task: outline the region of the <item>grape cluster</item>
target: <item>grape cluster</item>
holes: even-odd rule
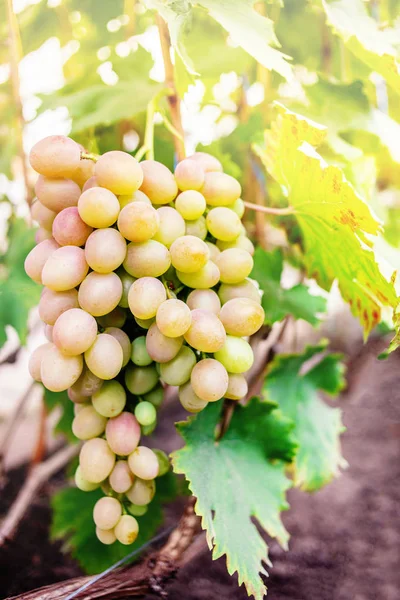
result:
[[[119,151],[106,152],[94,162],[75,141],[62,136],[50,136],[35,144],[30,155],[31,166],[40,174],[35,188],[37,199],[32,207],[33,218],[40,225],[36,235],[37,245],[26,258],[25,267],[28,276],[45,286],[38,307],[48,341],[33,352],[29,365],[31,376],[52,391],[66,390],[75,407],[73,433],[84,442],[75,478],[77,486],[86,492],[101,486],[105,494],[93,508],[97,534],[102,543],[133,543],[139,530],[136,518],[144,513],[155,492],[155,478],[169,470],[168,458],[161,452],[139,444],[142,436],[153,432],[165,385],[178,386],[180,403],[190,412],[200,412],[207,404],[224,398],[239,400],[248,394],[244,374],[253,364],[253,353],[247,339],[261,327],[265,319],[257,286],[248,278],[253,266],[253,247],[240,220],[244,211],[239,182],[223,172],[220,162],[209,154],[197,153],[179,163],[174,172],[152,159],[139,163],[129,154]]]

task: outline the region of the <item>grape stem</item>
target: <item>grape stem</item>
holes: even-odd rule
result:
[[[244,206],[249,209],[252,210],[278,216],[286,216],[291,215],[297,213],[293,207],[281,208],[277,208],[269,207],[251,203],[245,201]]]
[[[82,159],[80,160],[86,159],[94,161],[92,162],[97,162],[99,156],[93,153],[87,152],[81,152],[80,158]]]

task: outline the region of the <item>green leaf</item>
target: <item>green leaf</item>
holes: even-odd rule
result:
[[[319,314],[326,312],[326,299],[321,296],[316,296],[311,294],[308,287],[303,284],[299,284],[289,289],[282,288],[280,282],[283,269],[283,255],[280,249],[277,249],[272,252],[267,252],[260,247],[255,250],[254,259],[254,266],[251,277],[257,280],[264,293],[262,299],[262,303],[265,313],[265,323],[270,324],[281,320],[286,316],[291,314],[297,319],[303,319],[311,324],[315,326],[320,322]]]
[[[72,422],[74,418],[74,405],[69,398],[66,391],[60,392],[53,392],[43,387],[44,395],[44,400],[47,410],[50,412],[57,408],[61,410],[61,415],[55,426],[54,431],[57,433],[63,434],[71,443],[76,443],[77,439],[72,432]]]
[[[337,279],[342,296],[350,304],[353,314],[359,318],[364,329],[365,337],[380,322],[382,306],[397,307],[398,299],[392,282],[387,281],[380,271],[368,236],[375,236],[380,231],[380,224],[371,213],[370,209],[344,177],[340,169],[326,164],[314,148],[324,141],[327,129],[277,104],[278,115],[270,130],[265,131],[265,145],[255,145],[254,149],[271,175],[281,185],[282,191],[295,211],[295,215],[302,231],[304,250],[304,261],[310,277],[314,277],[323,289],[329,290],[334,280]]]
[[[175,472],[184,474],[197,501],[195,508],[196,513],[202,517],[202,527],[206,530],[209,547],[213,549],[213,560],[226,554],[228,573],[238,572],[239,584],[244,583],[249,595],[253,594],[257,600],[262,600],[266,590],[260,574],[267,574],[261,562],[269,564],[268,547],[252,521],[253,516],[270,536],[277,538],[283,547],[287,548],[288,534],[280,520],[280,512],[288,508],[284,493],[291,485],[285,474],[285,461],[292,461],[296,448],[291,433],[291,425],[272,404],[253,398],[249,405],[236,407],[228,430],[220,441],[215,441],[215,430],[221,416],[222,403],[212,403],[199,414],[178,425],[178,429],[187,445],[171,455]]]
[[[322,0],[322,4],[325,10],[328,22],[335,33],[341,37],[350,51],[371,69],[382,75],[389,86],[399,93],[400,89],[400,65],[397,59],[397,50],[393,43],[396,38],[393,29],[384,29],[367,12],[366,3],[361,0]]]
[[[9,244],[6,253],[0,257],[0,347],[7,341],[6,326],[11,325],[17,331],[21,344],[25,344],[28,332],[28,318],[30,310],[39,302],[41,288],[27,276],[24,270],[24,263],[26,256],[35,244],[34,239],[34,230],[28,227],[24,219],[11,217],[9,224],[8,235]]]
[[[340,362],[341,356],[337,354],[325,355],[318,364],[303,373],[308,361],[325,351],[326,345],[322,344],[315,347],[308,347],[303,354],[278,355],[271,365],[264,384],[263,391],[267,400],[276,402],[283,414],[295,424],[294,432],[299,447],[294,463],[294,484],[307,491],[313,491],[319,489],[337,475],[340,469],[347,465],[341,454],[339,436],[344,430],[339,409],[330,407],[318,397],[318,391],[322,390],[331,395],[337,394],[345,384],[343,376],[344,368]]]
[[[66,488],[55,494],[52,499],[53,519],[51,529],[51,539],[67,539],[67,548],[78,561],[83,569],[89,574],[96,574],[106,569],[153,537],[157,529],[163,523],[162,504],[173,499],[176,494],[176,481],[171,472],[164,476],[157,479],[157,489],[156,494],[145,515],[138,518],[139,526],[139,535],[133,545],[126,546],[116,542],[110,546],[106,546],[99,542],[95,534],[95,527],[92,516],[95,503],[104,495],[99,489],[92,492],[83,492],[76,488]]]

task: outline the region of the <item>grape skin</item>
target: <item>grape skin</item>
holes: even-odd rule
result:
[[[87,312],[96,317],[105,315],[111,312],[118,304],[122,295],[122,283],[118,276],[113,272],[104,274],[93,271],[83,280],[80,286],[78,294],[79,305]]]
[[[204,170],[197,160],[189,159],[183,159],[176,167],[174,175],[178,187],[181,191],[192,190],[199,190],[202,186],[204,182]]]
[[[29,156],[29,160],[31,165],[34,170],[43,175],[50,177],[62,177],[67,174],[72,175],[79,165],[81,152],[78,144],[70,138],[59,135],[53,135],[44,138],[35,144],[31,150]]]
[[[178,188],[174,176],[168,168],[159,162],[152,160],[145,160],[140,163],[144,175],[143,182],[140,188],[150,199],[153,204],[168,204],[174,200],[178,192]]]
[[[80,452],[79,458],[82,475],[88,481],[94,483],[100,483],[110,475],[115,463],[115,455],[109,447],[106,441],[100,438],[93,438],[93,439],[86,441],[83,445]]]
[[[92,403],[97,412],[102,416],[110,418],[119,415],[123,410],[126,404],[126,393],[122,385],[116,381],[112,380],[110,381],[105,381],[100,389],[94,392],[92,396]]]
[[[89,405],[84,407],[83,407],[75,417],[72,424],[72,431],[77,438],[81,440],[86,440],[100,436],[105,431],[107,420],[95,410],[93,406]]]
[[[243,398],[247,395],[248,390],[248,386],[247,382],[245,378],[242,374],[236,374],[228,373],[229,379],[227,391],[225,393],[225,397],[232,400],[239,400]]]
[[[192,310],[192,322],[190,327],[184,336],[187,343],[194,348],[202,352],[214,353],[221,349],[225,342],[226,336],[224,328],[220,320],[215,314],[205,310],[199,309]]]
[[[155,387],[158,382],[158,374],[156,368],[152,365],[144,367],[138,367],[129,364],[125,372],[125,385],[132,394],[141,395],[148,393]]]
[[[45,206],[37,199],[32,205],[31,209],[31,213],[32,219],[38,223],[41,227],[51,232],[53,223],[55,218],[57,214],[55,211],[49,209]]]
[[[141,202],[132,202],[126,205],[121,211],[118,217],[118,228],[121,234],[129,241],[138,243],[146,241],[154,237],[160,226],[160,217],[158,212],[152,206],[140,201]]]
[[[87,368],[85,365],[82,372],[78,380],[70,387],[75,393],[81,396],[88,398],[98,391],[99,391],[103,384],[103,380],[98,377]]]
[[[110,545],[114,543],[117,539],[115,534],[113,530],[104,530],[97,527],[96,528],[96,535],[99,541],[104,544],[106,545]]]
[[[131,358],[132,362],[138,366],[147,366],[151,364],[153,360],[149,355],[146,348],[146,336],[139,336],[133,341],[132,346],[132,351]]]
[[[198,289],[208,289],[215,286],[219,282],[220,274],[218,267],[214,262],[209,261],[200,269],[194,273],[187,273],[177,270],[177,276],[182,283],[188,287]]]
[[[98,500],[95,505],[93,511],[93,519],[98,529],[109,530],[116,526],[122,514],[122,508],[120,502],[116,498],[108,497],[103,497]]]
[[[42,283],[42,275],[43,269],[48,259],[56,250],[60,248],[59,245],[52,237],[41,242],[29,252],[25,260],[24,267],[27,274],[32,280],[38,283]]]
[[[62,246],[72,245],[75,246],[83,246],[94,229],[83,222],[79,214],[77,207],[73,206],[64,209],[58,213],[53,222],[52,231],[54,239]]]
[[[104,188],[98,187],[92,187],[83,192],[80,196],[78,203],[78,209],[81,219],[90,226],[97,229],[109,227],[115,223],[118,217],[120,210],[120,206],[117,197],[110,191]]]
[[[215,157],[207,153],[201,152],[196,152],[187,159],[197,162],[196,163],[202,168],[205,173],[212,172],[222,172],[223,168],[221,162]]]
[[[30,374],[33,379],[38,382],[42,382],[41,375],[41,365],[43,356],[47,349],[54,345],[50,342],[41,345],[36,348],[32,353],[29,359],[28,368]]]
[[[136,539],[139,531],[139,526],[137,520],[133,516],[129,515],[123,515],[115,527],[114,532],[116,537],[119,542],[125,545],[129,545],[133,543]]]
[[[128,294],[128,299],[129,307],[133,315],[138,318],[147,320],[153,318],[156,314],[159,307],[167,298],[166,290],[162,282],[154,277],[141,277],[133,282]]]
[[[55,392],[60,392],[66,390],[76,382],[82,372],[83,366],[83,360],[81,355],[77,356],[65,356],[53,343],[43,352],[41,364],[40,376],[44,386],[49,390]]]
[[[142,401],[135,407],[135,416],[140,425],[145,426],[149,426],[153,424],[156,420],[157,415],[155,407],[150,402]]]
[[[74,308],[64,312],[55,323],[53,331],[53,339],[55,344],[63,354],[70,356],[75,356],[83,353],[92,345],[96,338],[97,334],[97,325],[96,321],[93,317],[83,310],[78,308]]]
[[[247,298],[251,299],[261,305],[261,295],[259,290],[255,284],[251,280],[247,279],[237,284],[222,284],[218,290],[218,294],[222,304],[224,304],[230,300],[236,298]]]
[[[155,493],[155,484],[154,480],[143,480],[139,478],[136,478],[132,487],[127,493],[126,495],[131,502],[136,505],[141,506],[145,506],[149,504],[153,498]]]
[[[162,334],[156,323],[153,323],[149,329],[146,338],[146,348],[149,355],[153,360],[159,363],[163,363],[168,362],[176,356],[180,349],[183,343],[183,338],[182,336],[171,338]]]
[[[128,464],[126,460],[118,460],[115,465],[109,477],[109,481],[112,489],[118,493],[124,493],[128,491],[132,486],[134,481],[134,476],[130,470]]]
[[[213,206],[228,206],[234,203],[241,196],[241,187],[238,181],[232,177],[224,173],[216,172],[208,172],[205,176],[204,184],[200,190],[206,199],[208,205]]]
[[[168,362],[160,365],[160,375],[162,379],[166,384],[174,386],[180,386],[186,383],[190,378],[192,370],[196,363],[196,357],[193,351],[187,346],[182,346],[175,358]]]
[[[97,161],[94,169],[94,173],[99,185],[110,190],[116,195],[123,194],[131,194],[140,188],[143,180],[143,172],[140,165],[136,159],[126,152],[118,151],[109,151],[102,155]]]
[[[208,230],[211,234],[214,237],[218,240],[229,242],[233,241],[238,238],[242,230],[242,225],[238,216],[232,211],[225,207],[217,207],[210,210],[206,218],[206,222]]]
[[[220,312],[221,308],[221,302],[216,292],[212,290],[208,289],[201,290],[196,288],[195,290],[191,291],[186,300],[188,307],[192,310],[197,309],[201,309],[209,311],[217,315],[218,316]]]
[[[254,360],[253,352],[250,344],[241,338],[228,335],[224,344],[223,347],[214,354],[215,358],[222,363],[229,373],[244,373],[250,369]]]
[[[157,326],[163,335],[174,338],[182,336],[187,331],[190,326],[192,318],[190,308],[182,301],[178,299],[166,299],[158,308],[156,315],[156,320]]]
[[[216,260],[216,264],[220,272],[220,282],[231,284],[239,283],[249,275],[253,268],[253,260],[250,254],[245,250],[238,248],[231,248],[221,252],[221,253]]]
[[[249,298],[235,298],[225,303],[220,312],[219,317],[225,329],[228,334],[240,337],[250,336],[260,329],[264,322],[265,316],[264,310],[259,303]]]
[[[128,273],[137,278],[146,277],[158,277],[165,273],[169,268],[171,264],[171,258],[168,249],[162,244],[153,239],[146,242],[140,243],[132,243],[128,244],[126,257],[123,264],[124,268]]]
[[[203,410],[208,404],[208,402],[198,397],[193,390],[193,389],[189,380],[188,382],[179,388],[179,399],[184,409],[192,413],[197,413]]]
[[[212,359],[203,359],[196,364],[191,373],[191,385],[195,394],[201,399],[208,402],[213,402],[221,399],[225,394],[228,388],[229,379],[228,374],[224,366],[218,360]]]
[[[185,235],[186,227],[185,221],[178,211],[171,207],[167,206],[162,206],[156,210],[159,218],[159,225],[158,229],[153,237],[153,239],[161,243],[169,248],[175,240]]]
[[[135,416],[129,412],[122,412],[117,416],[109,419],[106,426],[106,439],[111,449],[119,456],[127,456],[136,448],[139,442],[141,433],[140,426]]]
[[[125,367],[128,363],[130,359],[132,350],[132,346],[128,335],[121,329],[117,327],[111,327],[113,326],[105,328],[104,333],[110,335],[116,339],[119,343],[122,349],[123,355],[123,360],[122,367]]]
[[[45,264],[42,271],[42,284],[54,291],[64,291],[69,290],[79,285],[87,275],[89,268],[85,258],[84,250],[76,246],[64,246],[57,249],[50,255]]]
[[[35,192],[40,202],[49,209],[57,213],[66,208],[77,206],[81,192],[80,187],[73,181],[69,179],[53,179],[41,176],[40,175],[35,185]]]
[[[179,272],[190,273],[198,272],[201,268],[205,266],[209,258],[209,251],[207,245],[197,237],[189,235],[186,235],[175,240],[170,249],[172,266],[173,265]]]
[[[126,243],[124,238],[116,229],[109,228],[95,230],[87,237],[85,248],[85,253],[86,261],[93,270],[99,273],[108,274],[117,269],[123,262],[125,258],[127,249]]]
[[[100,378],[104,380],[110,380],[117,376],[122,367],[123,359],[123,353],[120,343],[111,335],[103,333],[98,335],[90,348],[85,353],[85,361],[89,369]]]
[[[151,449],[144,446],[139,446],[128,456],[128,461],[129,467],[134,475],[143,480],[151,480],[158,476],[159,466],[157,456]]]
[[[90,482],[83,477],[80,466],[78,466],[75,472],[74,478],[76,486],[81,490],[87,492],[93,491],[94,490],[98,488],[98,484]]]

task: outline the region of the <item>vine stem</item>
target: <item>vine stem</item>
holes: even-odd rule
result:
[[[12,0],[6,0],[7,18],[9,41],[9,51],[10,67],[13,101],[15,106],[16,116],[15,122],[16,124],[16,132],[15,137],[17,145],[17,153],[20,159],[25,188],[26,200],[30,207],[33,197],[29,181],[28,172],[23,143],[23,134],[25,121],[23,114],[23,106],[20,93],[19,63],[22,55],[20,35],[18,23],[16,16],[14,12]]]
[[[80,160],[85,159],[92,160],[93,162],[97,162],[99,156],[94,153],[86,152],[81,152],[80,158],[82,159]]]
[[[256,211],[262,212],[268,214],[279,216],[286,216],[291,215],[297,213],[293,207],[281,208],[277,208],[269,207],[251,203],[245,201],[244,204],[246,208]]]
[[[176,157],[179,162],[184,159],[186,155],[184,141],[184,133],[182,125],[180,99],[177,92],[173,66],[170,53],[171,45],[170,37],[167,25],[163,19],[157,13],[156,22],[158,27],[163,58],[165,70],[165,79],[167,86],[170,90],[168,97],[172,124],[178,135],[173,136]]]

